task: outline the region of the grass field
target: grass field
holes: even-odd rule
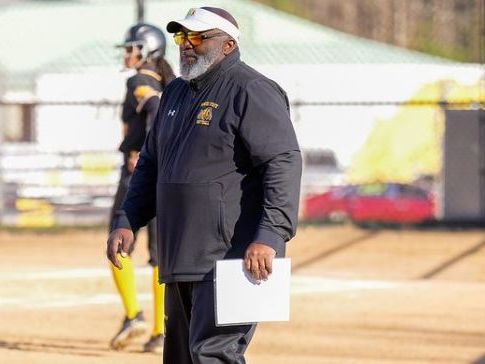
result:
[[[302,227],[288,247],[293,269],[290,323],[261,324],[247,353],[248,364],[387,363],[397,364],[440,363],[485,364],[485,230],[361,230],[348,225]],[[142,337],[122,352],[111,351],[108,346],[109,339],[118,328],[123,312],[110,277],[104,252],[106,236],[105,230],[67,230],[51,233],[0,231],[0,363],[62,364],[161,363],[160,356],[141,353]],[[151,319],[150,271],[146,264],[145,241],[141,240],[134,257],[137,266],[140,299],[147,315]]]

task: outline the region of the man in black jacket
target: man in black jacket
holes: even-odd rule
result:
[[[180,50],[181,77],[169,84],[163,95],[156,120],[146,140],[133,176],[123,208],[119,210],[108,241],[108,258],[121,269],[117,254],[126,255],[132,244],[134,233],[156,215],[158,227],[159,280],[166,284],[166,333],[164,349],[164,363],[245,363],[244,353],[254,333],[255,325],[215,326],[213,272],[216,259],[243,258],[247,269],[256,280],[267,280],[272,270],[272,259],[285,255],[285,243],[293,237],[296,231],[301,173],[301,156],[289,114],[289,106],[286,94],[277,84],[240,61],[238,48],[239,32],[236,20],[224,9],[205,7],[190,10],[184,20],[170,22],[167,26]]]

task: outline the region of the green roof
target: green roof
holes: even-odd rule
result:
[[[127,28],[135,21],[135,0],[121,0],[35,1],[31,0],[0,8],[0,38],[0,74],[6,88],[27,89],[32,87],[35,75],[46,72],[64,72],[77,71],[92,67],[120,67],[122,55],[112,46],[120,42]],[[242,59],[251,65],[288,64],[417,63],[447,63],[451,61],[346,34],[248,0],[212,0],[210,4],[230,10],[237,20],[242,31],[241,44]],[[145,20],[164,29],[169,20],[183,18],[190,7],[201,6],[201,1],[183,0],[146,0],[145,5]],[[177,48],[168,36],[167,57],[172,64],[178,64]]]

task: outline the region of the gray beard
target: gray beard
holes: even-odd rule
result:
[[[185,80],[191,80],[205,73],[213,64],[219,55],[219,49],[215,48],[206,54],[201,56],[198,56],[197,60],[194,64],[190,65],[183,62],[180,57],[180,71],[181,77]]]

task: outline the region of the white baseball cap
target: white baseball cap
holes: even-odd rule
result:
[[[182,26],[189,30],[199,32],[214,29],[218,29],[223,31],[233,38],[237,43],[239,42],[240,32],[236,21],[232,15],[225,10],[220,8],[206,7],[199,8],[191,8],[183,20],[172,21],[167,24],[167,31],[170,33],[175,33],[179,31]]]

